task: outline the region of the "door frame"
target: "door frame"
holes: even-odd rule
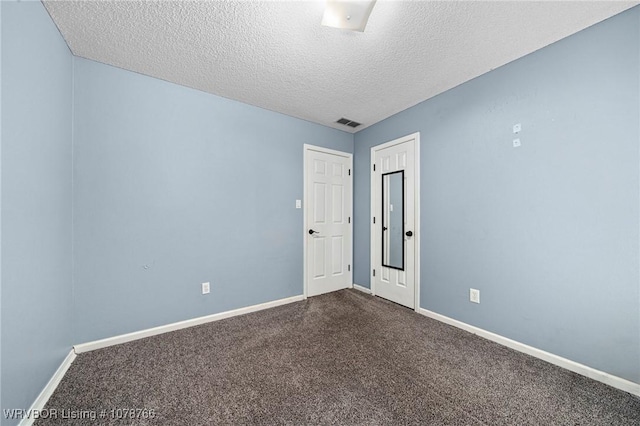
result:
[[[396,145],[413,140],[414,142],[414,195],[415,199],[414,218],[415,221],[413,235],[415,247],[414,278],[414,311],[420,312],[420,206],[420,131],[406,136],[401,137],[385,143],[371,147],[370,184],[370,286],[371,292],[375,297],[375,278],[373,274],[375,258],[375,243],[377,236],[376,227],[373,223],[374,214],[376,207],[373,194],[375,183],[377,178],[373,168],[377,151]]]
[[[307,245],[308,239],[307,232],[308,228],[307,219],[307,211],[308,201],[310,196],[307,192],[307,152],[314,151],[347,158],[349,161],[349,170],[353,170],[353,153],[350,153],[322,147],[308,144],[304,144],[303,149],[303,228],[303,295],[306,300],[308,296],[307,259]],[[351,187],[350,211],[349,216],[351,219],[348,229],[351,239],[350,255],[349,260],[350,270],[348,271],[349,277],[349,287],[353,289],[353,201],[354,197],[353,184],[353,172],[349,173],[349,183]]]

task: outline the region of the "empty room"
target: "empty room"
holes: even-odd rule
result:
[[[0,425],[212,425],[225,424],[640,425],[640,2],[598,1],[90,1],[0,1]]]

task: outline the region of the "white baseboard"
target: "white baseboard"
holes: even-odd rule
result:
[[[640,384],[627,380],[593,368],[562,357],[545,351],[513,340],[477,327],[419,307],[418,313],[428,317],[464,330],[513,349],[543,360],[576,373],[632,394],[640,396]]]
[[[134,332],[80,344],[74,345],[75,352],[78,354],[128,342],[152,336],[182,329],[203,324],[250,313],[291,303],[304,300],[304,296],[300,295],[287,298],[250,306],[233,310],[196,318],[165,325]]]
[[[38,396],[29,409],[27,413],[28,417],[23,418],[19,425],[22,426],[29,426],[33,424],[36,419],[36,413],[38,413],[42,410],[57,387],[76,357],[76,353],[72,350],[71,350]]]
[[[360,291],[368,294],[372,294],[371,290],[370,289],[360,285],[354,283],[353,286],[353,288]]]

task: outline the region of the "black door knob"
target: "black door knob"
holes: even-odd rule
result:
[[[313,235],[315,233],[320,233],[317,231],[312,230],[314,229],[309,229],[308,233],[311,235]]]
[[[388,228],[383,226],[382,229],[384,231],[388,230],[386,229]]]
[[[407,231],[406,234],[406,236],[411,237],[413,235],[412,231]]]

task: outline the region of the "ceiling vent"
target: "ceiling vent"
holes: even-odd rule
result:
[[[345,118],[340,118],[340,119],[335,122],[341,124],[354,128],[357,127],[361,125],[362,124]]]

